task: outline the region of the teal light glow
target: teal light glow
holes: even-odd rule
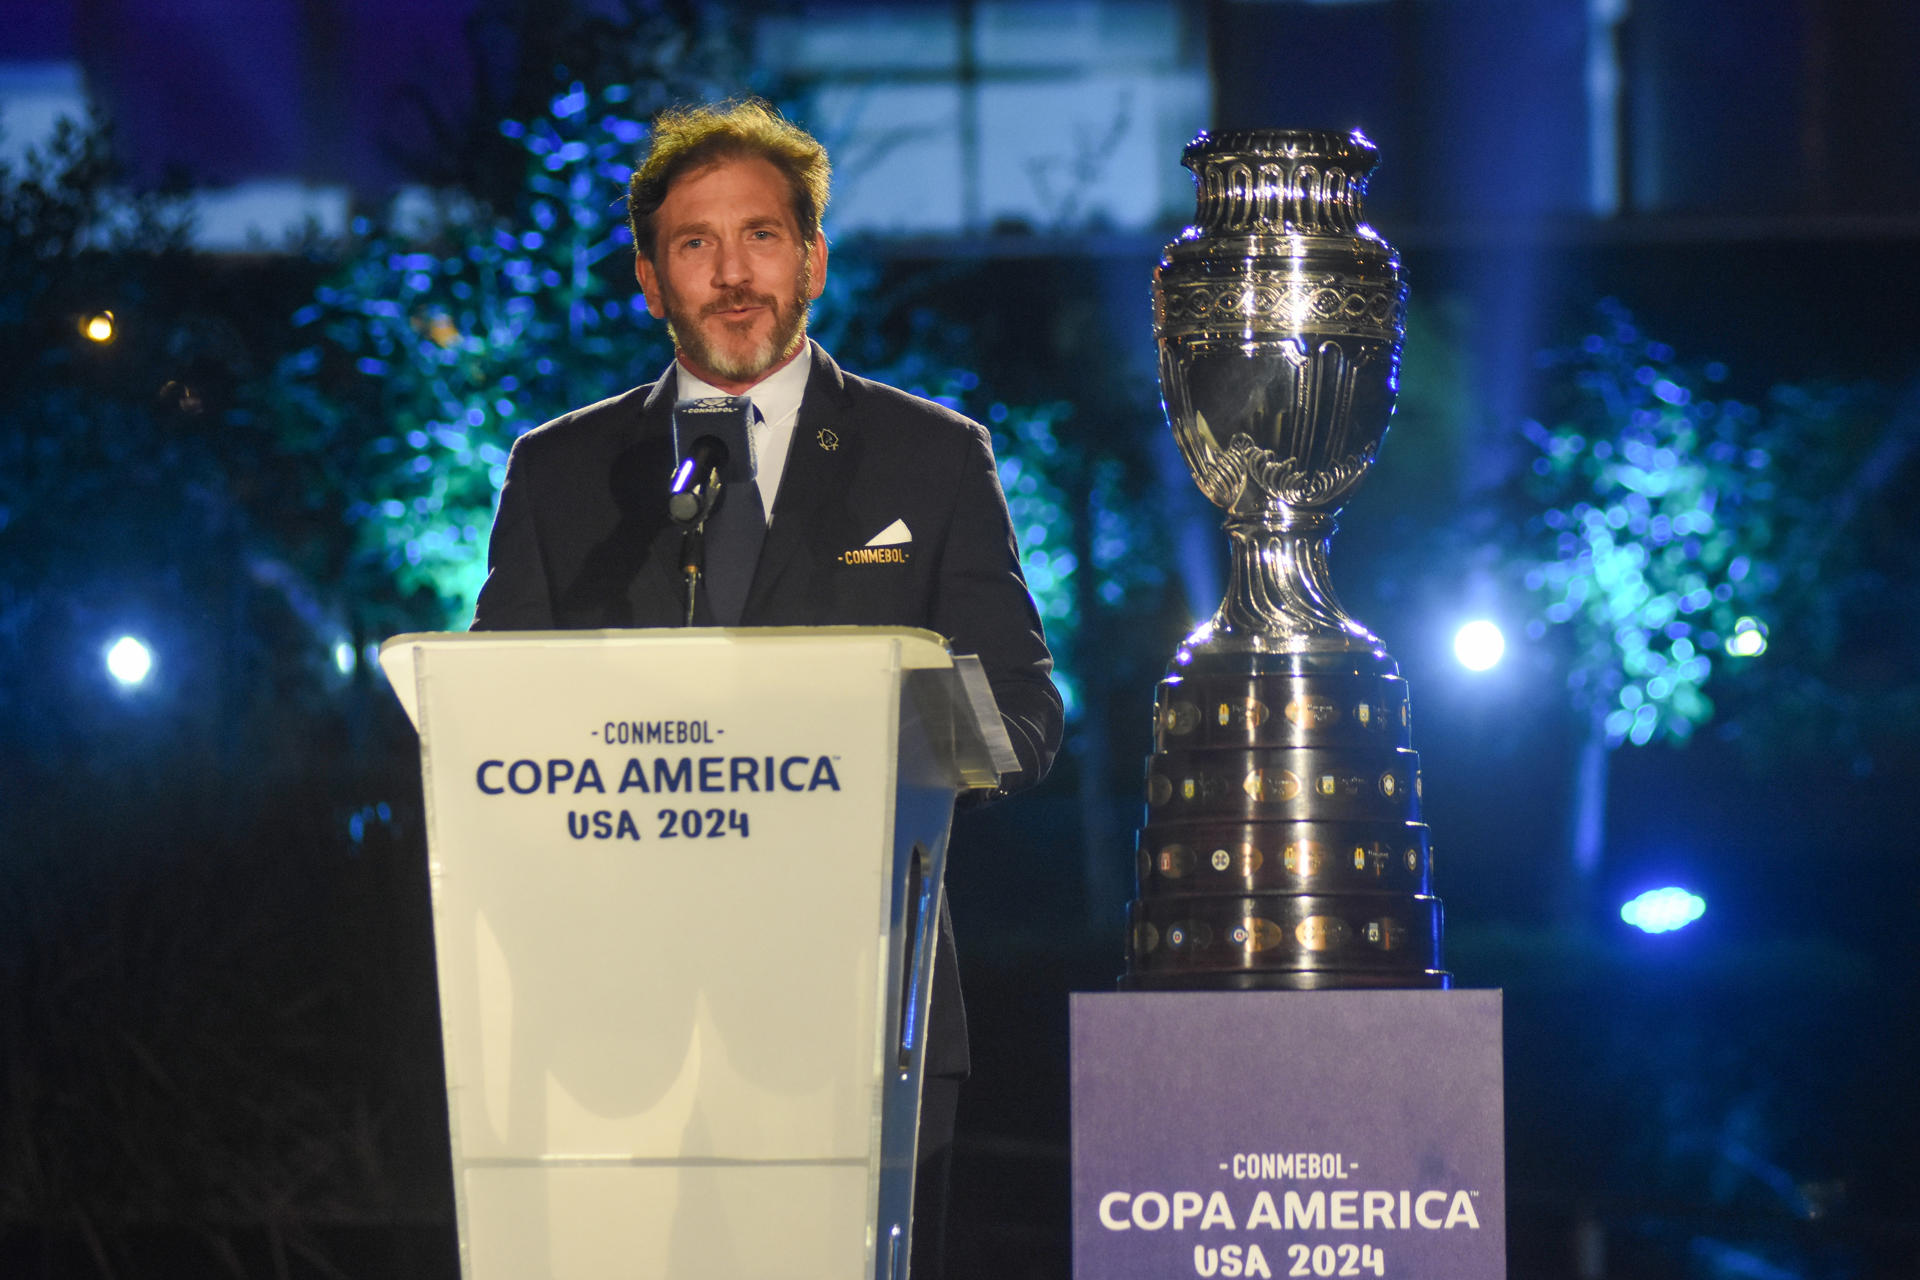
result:
[[[1706,908],[1705,900],[1687,890],[1677,887],[1666,887],[1642,893],[1622,906],[1619,913],[1625,922],[1647,933],[1666,933],[1682,928],[1701,918]]]
[[[1729,656],[1739,658],[1757,657],[1766,652],[1768,646],[1767,629],[1764,623],[1750,616],[1743,616],[1736,621],[1733,634],[1727,640],[1725,650]]]

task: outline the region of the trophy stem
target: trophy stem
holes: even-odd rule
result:
[[[1231,515],[1225,525],[1233,554],[1227,595],[1213,619],[1189,640],[1188,649],[1335,652],[1378,652],[1380,641],[1344,611],[1332,588],[1327,553],[1337,522],[1327,513],[1289,511],[1277,515],[1269,511],[1253,515]]]

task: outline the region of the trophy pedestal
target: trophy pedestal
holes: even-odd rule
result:
[[[1077,994],[1071,998],[1072,1068],[1073,1274],[1077,1280],[1161,1280],[1174,1275],[1263,1276],[1310,1275],[1505,1280],[1502,994],[1497,991],[1347,991],[1311,993]]]
[[[1336,988],[1444,988],[1450,982],[1441,965],[1442,904],[1431,892],[1431,849],[1421,814],[1418,758],[1412,749],[1406,687],[1391,659],[1379,652],[1275,652],[1203,650],[1185,653],[1156,693],[1154,752],[1147,764],[1147,822],[1138,832],[1137,896],[1131,906],[1126,990],[1294,990]]]

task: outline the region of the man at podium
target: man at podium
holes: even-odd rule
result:
[[[718,395],[751,400],[753,479],[724,486],[710,516],[693,622],[721,626],[889,625],[928,628],[981,659],[1020,763],[996,794],[1027,788],[1044,776],[1061,739],[1062,711],[1038,614],[1024,580],[986,429],[941,405],[844,372],[805,331],[809,303],[823,292],[829,250],[821,228],[831,169],[823,146],[760,102],[670,111],[658,119],[628,195],[638,280],[651,314],[667,322],[677,358],[658,380],[562,416],[522,436],[513,448],[489,546],[489,571],[472,624],[477,631],[676,626],[688,620],[682,530],[668,515],[668,486],[676,467],[675,404]],[[966,1029],[948,919],[943,912],[926,1055],[912,1273],[917,1280],[939,1275],[938,1245],[959,1080],[968,1072]]]

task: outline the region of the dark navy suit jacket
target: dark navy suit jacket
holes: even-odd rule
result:
[[[985,428],[939,405],[841,371],[820,346],[808,343],[812,367],[742,621],[745,626],[884,625],[922,627],[948,637],[955,652],[979,655],[1021,765],[1001,782],[1005,792],[1030,786],[1044,775],[1060,742],[1062,711],[1040,622],[1020,569],[1014,537]],[[658,381],[563,416],[521,436],[512,450],[489,548],[489,570],[473,623],[475,630],[538,630],[676,626],[686,617],[677,561],[682,533],[666,511],[665,490],[674,464],[671,428],[675,377],[672,368]],[[967,1070],[966,1032],[948,920],[944,913],[925,1068],[932,1075],[960,1075]],[[899,559],[854,555],[899,520],[910,534]]]

